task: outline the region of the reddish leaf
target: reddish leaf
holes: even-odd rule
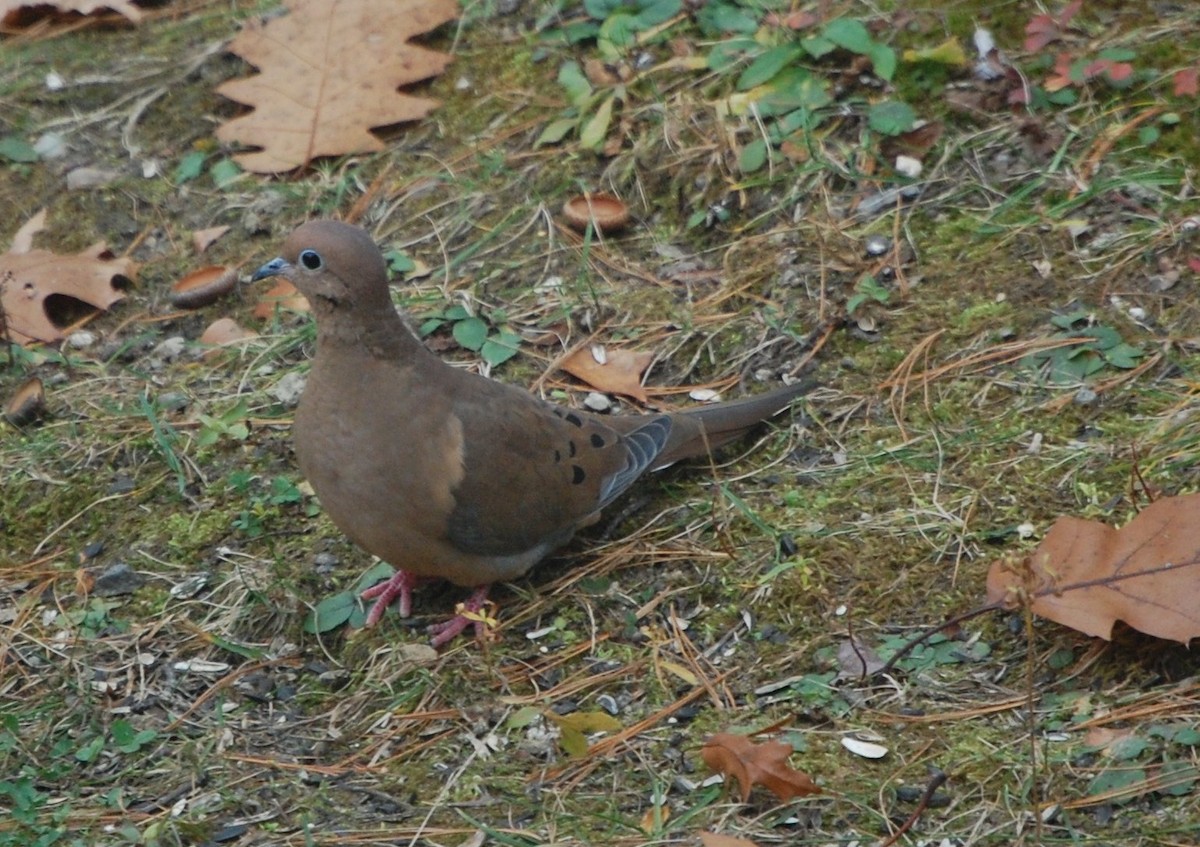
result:
[[[1025,30],[1027,36],[1024,43],[1025,52],[1037,52],[1060,37],[1061,33],[1055,21],[1051,16],[1043,14],[1034,17],[1026,26]]]
[[[1113,62],[1107,69],[1107,75],[1112,82],[1120,82],[1125,80],[1132,76],[1134,69],[1132,64],[1125,62]]]
[[[1023,595],[1032,597],[1032,612],[1090,635],[1110,639],[1115,622],[1120,620],[1145,633],[1186,644],[1200,632],[1200,493],[1159,499],[1145,508],[1125,526],[1118,530],[1102,523],[1071,517],[1059,518],[1035,551],[1021,563],[995,562],[988,572],[988,599],[1012,607],[1019,606]]]
[[[1070,22],[1081,9],[1083,4],[1083,0],[1075,0],[1067,5],[1059,15],[1058,20],[1059,26],[1065,28]]]
[[[793,30],[807,29],[816,25],[820,20],[814,13],[806,11],[793,11],[785,15],[775,12],[768,13],[764,19],[765,24],[772,26],[783,26]]]
[[[1189,268],[1195,273],[1200,274],[1200,257],[1193,256],[1188,258],[1187,263]]]
[[[1024,43],[1024,47],[1027,52],[1037,52],[1049,44],[1060,39],[1063,31],[1082,7],[1082,0],[1075,0],[1063,9],[1057,17],[1044,14],[1035,16],[1026,26],[1027,37]]]
[[[1200,92],[1200,66],[1177,71],[1173,76],[1173,94],[1178,97],[1189,96],[1197,96]]]
[[[701,750],[701,756],[710,769],[738,781],[741,791],[742,802],[746,802],[754,785],[762,785],[784,802],[798,796],[822,792],[809,776],[792,768],[788,761],[792,748],[786,743],[773,741],[756,744],[747,737],[728,733],[717,733],[708,739]]]

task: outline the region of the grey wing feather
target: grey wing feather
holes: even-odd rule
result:
[[[622,493],[649,468],[653,461],[666,445],[672,426],[671,417],[663,415],[651,419],[638,428],[624,435],[620,441],[626,449],[626,463],[624,467],[606,479],[601,489],[597,508],[603,508]]]

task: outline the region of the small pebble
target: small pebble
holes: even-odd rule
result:
[[[898,155],[895,161],[895,170],[904,177],[915,178],[921,175],[923,165],[918,159],[904,155]]]
[[[70,334],[65,340],[67,345],[74,349],[84,349],[91,346],[96,342],[97,338],[95,333],[85,330],[79,330]]]
[[[891,246],[891,240],[885,236],[879,235],[871,235],[866,239],[865,248],[868,256],[878,256],[887,252]]]
[[[42,160],[49,160],[59,158],[65,155],[68,151],[68,147],[63,136],[53,132],[45,132],[34,142],[33,149]]]
[[[266,392],[284,406],[293,406],[297,404],[306,384],[306,376],[297,372],[292,372],[285,375],[266,391]]]
[[[314,563],[316,568],[319,573],[327,573],[331,571],[340,564],[340,559],[336,556],[327,552],[320,552],[314,558]]]
[[[209,574],[205,573],[201,573],[186,578],[170,588],[169,593],[172,597],[183,599],[192,597],[199,593],[209,582]]]
[[[1078,390],[1074,396],[1073,402],[1078,405],[1086,406],[1095,404],[1098,398],[1097,393],[1091,389],[1085,387]]]
[[[185,409],[190,403],[190,399],[186,394],[176,391],[170,391],[160,394],[156,399],[156,405],[162,410],[176,412]]]
[[[106,186],[120,178],[121,174],[115,171],[87,166],[83,166],[74,169],[66,175],[66,185],[69,190],[82,190]]]
[[[168,338],[161,342],[152,350],[151,354],[152,358],[159,359],[165,361],[170,361],[178,357],[184,350],[186,346],[186,339],[181,336],[174,336]]]
[[[597,392],[589,392],[584,399],[583,405],[591,411],[602,412],[610,411],[612,407],[612,401],[607,395]]]
[[[96,577],[92,593],[100,597],[108,597],[131,594],[145,582],[145,577],[134,571],[127,563],[119,562],[108,568]]]

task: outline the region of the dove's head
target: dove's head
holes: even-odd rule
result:
[[[387,288],[387,270],[382,254],[368,233],[359,227],[333,220],[316,220],[304,224],[294,231],[285,242],[282,254],[259,268],[252,276],[252,281],[279,275],[291,281],[308,300],[318,315],[332,311],[369,312],[380,309],[393,310]]]

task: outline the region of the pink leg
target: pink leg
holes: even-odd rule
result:
[[[476,637],[483,637],[486,628],[482,621],[469,619],[463,614],[458,614],[449,620],[429,627],[428,631],[432,637],[431,642],[432,646],[439,647],[451,641],[464,631],[469,626],[474,625]],[[482,609],[487,599],[490,585],[483,585],[475,588],[463,605],[464,612],[477,613]]]
[[[380,583],[362,592],[361,598],[367,600],[379,598],[368,614],[365,624],[367,628],[374,626],[381,618],[394,600],[399,599],[399,615],[403,618],[410,616],[412,601],[412,589],[423,580],[405,571],[397,571],[389,580]]]

